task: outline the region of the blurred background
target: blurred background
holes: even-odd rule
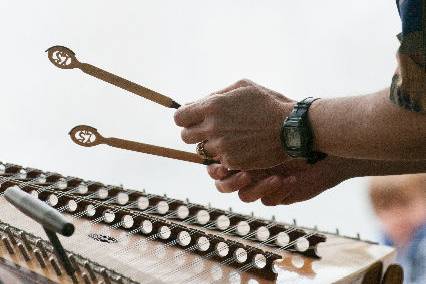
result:
[[[77,70],[60,70],[50,63],[44,50],[54,45],[64,45],[73,50],[80,61],[92,64],[169,96],[181,103],[190,102],[222,88],[241,78],[247,78],[297,100],[308,96],[329,97],[366,94],[389,86],[396,64],[394,55],[398,46],[396,35],[400,30],[400,22],[394,1],[385,0],[261,1],[248,0],[230,1],[225,0],[205,1],[190,0],[120,1],[41,1],[0,0],[1,43],[0,48],[0,119],[1,123],[0,160],[112,184],[180,198],[188,197],[191,201],[233,210],[269,218],[274,214],[279,221],[290,222],[295,218],[300,226],[318,226],[320,230],[333,231],[338,227],[342,234],[354,236],[358,231],[363,239],[378,240],[378,226],[368,201],[365,178],[352,179],[312,200],[288,206],[266,207],[259,203],[243,204],[235,194],[219,194],[203,166],[100,146],[92,148],[82,148],[72,143],[67,134],[70,129],[79,124],[95,126],[103,136],[111,136],[195,152],[194,145],[185,145],[180,139],[180,129],[174,125],[172,111],[93,78]]]

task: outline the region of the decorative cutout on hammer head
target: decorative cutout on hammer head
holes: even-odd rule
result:
[[[90,147],[98,145],[102,143],[103,137],[98,133],[97,129],[94,128],[90,126],[84,125],[80,125],[75,127],[69,132],[69,134],[73,142],[81,146],[88,147]]]
[[[76,59],[75,54],[74,52],[66,47],[62,46],[53,46],[46,50],[47,53],[48,51],[48,57],[51,62],[57,67],[63,69],[72,69],[77,67],[80,62]]]

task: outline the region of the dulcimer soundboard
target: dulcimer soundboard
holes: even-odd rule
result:
[[[66,273],[41,226],[18,210],[5,200],[3,194],[6,189],[15,186],[45,202],[62,213],[75,227],[75,233],[70,237],[59,237],[76,272],[76,283],[254,283],[381,283],[383,271],[392,261],[395,255],[393,248],[362,240],[358,237],[348,237],[333,233],[320,232],[315,228],[306,228],[273,220],[267,220],[250,215],[240,214],[231,210],[224,210],[173,198],[101,183],[7,163],[0,163],[0,282],[7,283],[75,283]]]

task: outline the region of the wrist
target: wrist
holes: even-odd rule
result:
[[[326,134],[327,126],[324,120],[324,114],[331,111],[326,107],[330,100],[326,99],[319,99],[313,102],[308,113],[308,120],[310,124],[313,138],[312,141],[312,150],[320,152],[328,153],[328,148],[325,142],[327,137],[327,132]]]
[[[309,164],[313,164],[320,160],[324,159],[327,155],[324,153],[316,151],[313,147],[313,132],[308,115],[311,109],[312,104],[319,98],[308,97],[294,105],[293,109],[285,119],[281,128],[280,138],[282,146],[289,157],[305,159]]]

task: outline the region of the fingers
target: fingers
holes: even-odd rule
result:
[[[272,176],[258,182],[251,186],[244,188],[239,191],[239,198],[244,202],[253,202],[261,198],[274,192],[280,191],[281,187],[281,178],[278,176]]]
[[[207,98],[197,102],[183,105],[175,112],[174,117],[175,122],[177,126],[184,127],[189,127],[197,124],[203,121],[205,116],[204,115],[206,110],[204,108],[207,106],[204,103],[209,101],[208,98],[218,94],[224,94],[236,89],[250,86],[255,84],[249,80],[243,79],[217,92],[215,92],[209,96]]]
[[[190,127],[197,124],[202,122],[204,119],[204,105],[201,103],[192,103],[190,104],[184,105],[182,106],[176,111],[174,115],[175,124],[181,127]]]
[[[282,204],[290,204],[293,202],[285,203],[286,200],[290,200],[292,194],[295,190],[294,185],[295,181],[295,177],[294,176],[290,176],[281,179],[281,185],[280,189],[265,196],[261,198],[261,201],[264,205],[269,206],[276,206]]]
[[[203,141],[207,139],[206,127],[203,125],[206,123],[201,123],[187,128],[183,128],[181,132],[181,137],[184,142],[188,144],[192,144],[197,143],[201,141]]]
[[[242,88],[240,87],[245,87],[250,86],[255,84],[251,81],[247,79],[242,79],[238,81],[225,88],[214,93],[212,94],[224,94],[235,89]]]
[[[215,183],[216,187],[220,192],[224,193],[228,193],[236,191],[247,186],[251,183],[251,179],[249,174],[246,172],[239,172],[237,173],[232,175],[222,180],[216,180]]]
[[[235,171],[231,171],[227,169],[227,168],[220,164],[214,164],[207,166],[207,170],[210,177],[216,180],[220,180],[224,179],[229,176],[236,173]]]

